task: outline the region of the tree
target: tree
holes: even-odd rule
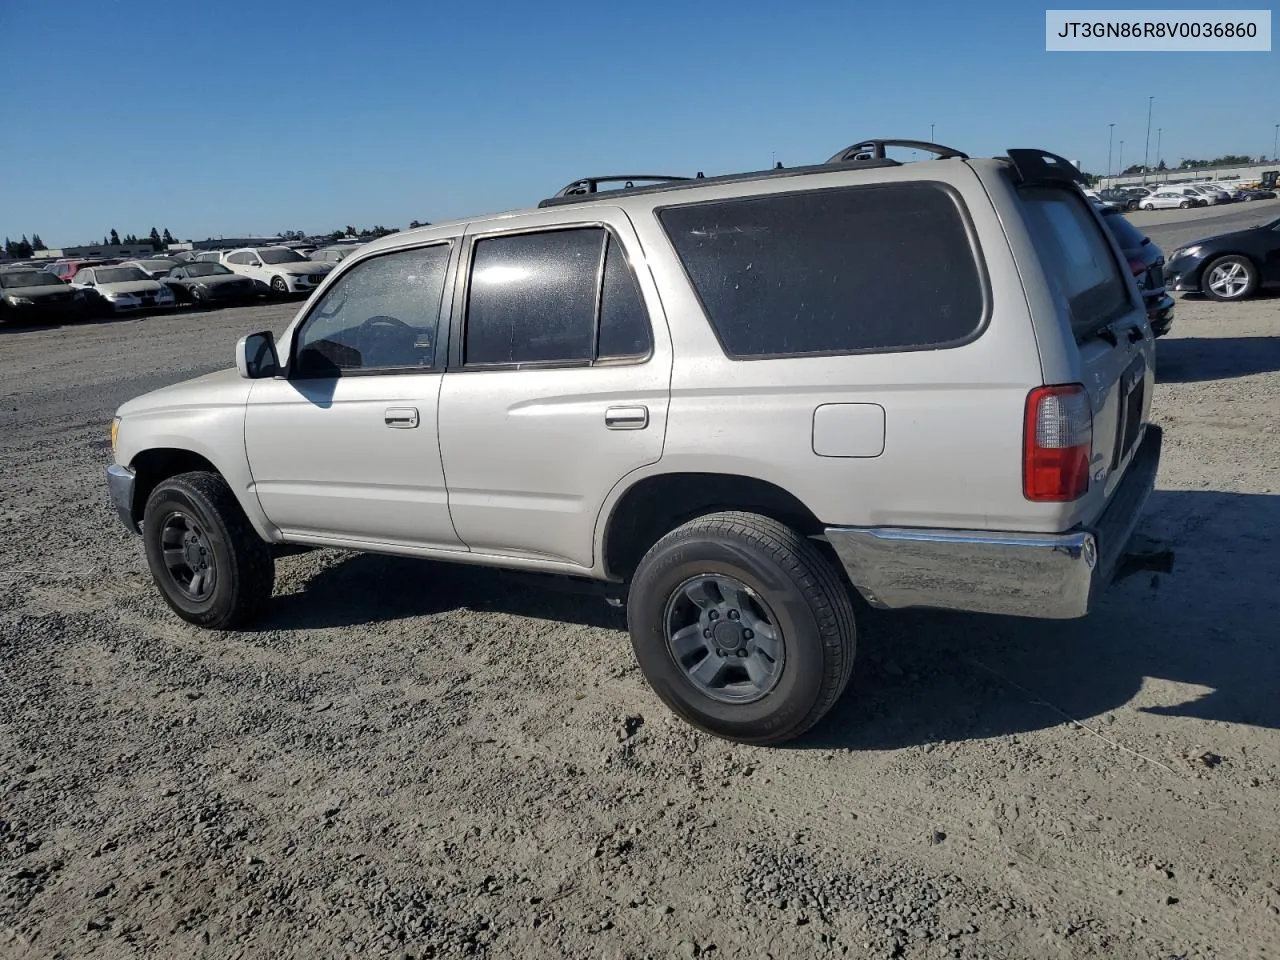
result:
[[[1143,166],[1140,164],[1134,164],[1120,172],[1120,176],[1128,176],[1143,173]]]
[[[176,242],[167,227],[163,229],[162,242],[167,246]]]
[[[417,229],[417,228],[430,225],[430,221],[420,221],[416,220],[411,221],[409,225],[409,229]]]
[[[1162,172],[1168,170],[1166,163],[1161,159],[1157,165],[1156,170]]]
[[[1226,155],[1211,161],[1214,166],[1246,165],[1252,162],[1252,158],[1242,155]]]
[[[5,255],[10,258],[16,258],[16,254],[14,252],[14,245],[10,238],[6,237],[5,239],[4,248]]]
[[[115,228],[110,229],[110,239],[109,243],[112,245],[116,245],[120,244],[120,240],[119,235]]]
[[[48,249],[38,234],[33,234],[31,243],[33,251],[44,251]]]
[[[159,232],[155,226],[153,226],[150,231],[149,238],[148,238],[154,250],[159,251],[162,246],[162,241]]]

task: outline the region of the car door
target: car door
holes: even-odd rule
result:
[[[468,232],[456,289],[450,364],[441,392],[441,446],[455,530],[472,551],[592,566],[595,524],[608,493],[630,473],[661,458],[665,436],[671,372],[671,346],[658,296],[631,225],[622,210],[593,208],[584,222],[565,225],[560,211],[511,218],[499,231]]]
[[[444,240],[378,254],[356,263],[331,285],[296,328],[284,375],[255,381],[247,403],[245,441],[254,490],[266,515],[290,541],[463,549],[450,519],[437,431],[437,409],[445,356],[437,348],[437,336],[454,241]]]

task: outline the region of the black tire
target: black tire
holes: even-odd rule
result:
[[[776,744],[798,737],[819,721],[835,703],[848,683],[855,655],[856,635],[851,595],[834,567],[811,542],[784,524],[756,514],[723,511],[690,521],[661,538],[640,561],[630,586],[627,607],[629,629],[638,663],[651,687],[670,709],[688,722],[720,738],[751,744]],[[668,628],[685,586],[704,577],[744,584],[777,624],[783,654],[777,661],[773,686],[749,702],[726,702],[705,691],[678,662],[668,641]],[[731,610],[725,617],[746,622],[746,612],[734,618]],[[720,645],[718,633],[707,644]],[[724,662],[734,669],[731,653]],[[705,659],[717,656],[707,647]]]
[[[1214,259],[1204,267],[1201,277],[1201,289],[1205,296],[1218,301],[1233,302],[1245,299],[1257,291],[1259,278],[1257,269],[1248,258],[1238,255],[1228,255]]]
[[[288,296],[289,292],[287,284],[283,277],[276,276],[271,279],[270,285],[273,295],[280,297]]]
[[[1179,207],[1181,209],[1187,209],[1191,207],[1191,202],[1187,200],[1183,200],[1185,201],[1180,202]]]
[[[200,292],[198,287],[185,288],[190,303],[196,308],[200,309],[207,306],[204,295]]]
[[[271,595],[274,579],[274,563],[269,545],[257,535],[223,477],[206,471],[179,474],[160,483],[151,494],[145,507],[142,532],[148,565],[162,596],[179,617],[193,624],[210,629],[229,629],[248,622],[262,609]],[[213,582],[205,595],[189,588],[195,583],[195,566],[186,563],[186,573],[192,573],[191,582],[184,586],[185,572],[172,570],[165,557],[165,544],[192,557],[199,551]],[[200,536],[179,547],[172,534],[183,525]]]

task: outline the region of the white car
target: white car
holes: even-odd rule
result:
[[[224,253],[220,261],[232,271],[253,278],[277,296],[304,293],[308,294],[321,284],[334,265],[316,262],[287,247],[266,247],[262,248],[242,248]]]
[[[1231,196],[1228,192],[1210,184],[1191,184],[1191,188],[1201,194],[1210,205],[1221,203],[1226,203],[1231,201]]]
[[[96,296],[100,305],[114,314],[140,310],[172,307],[176,302],[174,293],[162,283],[152,279],[141,269],[135,266],[105,266],[80,269],[71,285],[85,292],[86,296]]]
[[[1139,209],[1146,210],[1180,208],[1184,209],[1208,204],[1208,198],[1190,187],[1169,187],[1159,189],[1142,199],[1139,204]]]

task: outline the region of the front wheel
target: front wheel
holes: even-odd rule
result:
[[[819,721],[833,706],[847,684],[854,660],[856,637],[851,596],[834,567],[811,542],[792,529],[769,518],[749,513],[725,512],[697,518],[666,535],[651,548],[637,567],[628,595],[628,624],[638,664],[652,688],[671,710],[695,726],[725,739],[754,744],[776,744],[798,737]]]
[[[1192,204],[1188,201],[1185,200],[1179,203],[1179,209],[1188,209]]]
[[[1218,301],[1234,301],[1241,300],[1249,296],[1256,290],[1258,282],[1258,272],[1247,258],[1237,255],[1229,255],[1213,260],[1205,269],[1202,281],[1202,290],[1205,295]]]
[[[270,286],[274,295],[280,297],[287,296],[289,292],[287,284],[283,277],[276,276],[271,279]]]
[[[162,481],[151,494],[145,507],[142,532],[148,565],[162,596],[178,616],[190,623],[212,629],[228,629],[253,619],[270,597],[274,579],[274,563],[268,544],[257,535],[223,477],[210,472],[189,472]]]

